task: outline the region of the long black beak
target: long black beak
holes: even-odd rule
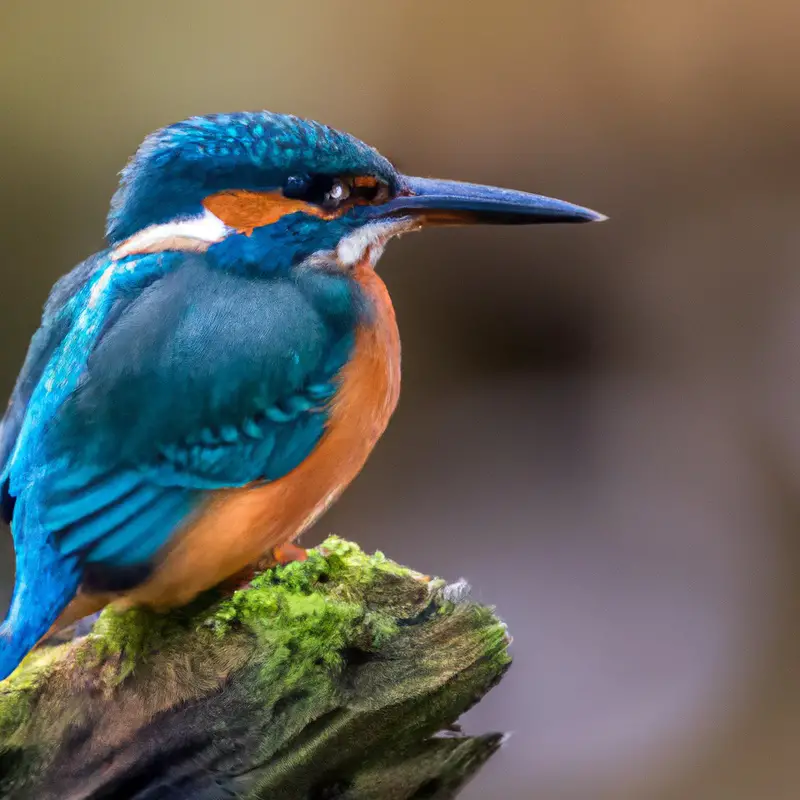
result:
[[[478,223],[511,224],[578,223],[602,221],[608,218],[595,211],[554,198],[496,187],[452,181],[403,176],[400,194],[384,204],[374,208],[382,216],[395,215],[399,212],[407,211],[435,224],[463,224]]]

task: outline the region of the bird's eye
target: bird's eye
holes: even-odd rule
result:
[[[283,187],[284,197],[301,200],[317,205],[328,211],[334,211],[347,204],[379,204],[387,201],[391,194],[387,183],[371,175],[354,176],[304,175],[300,174],[288,177]]]
[[[284,184],[283,191],[284,196],[314,204],[328,210],[335,210],[348,200],[350,196],[351,188],[349,180],[345,178],[326,175],[295,175],[289,177]]]
[[[349,183],[340,178],[335,178],[329,190],[325,193],[322,204],[324,208],[331,209],[337,208],[349,198],[351,190]]]

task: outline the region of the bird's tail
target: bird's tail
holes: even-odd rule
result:
[[[35,502],[20,497],[15,507],[12,528],[16,558],[15,584],[9,612],[0,628],[0,681],[10,675],[28,653],[47,632],[63,610],[76,594],[80,581],[80,572],[77,559],[73,557],[65,558],[57,551],[51,538],[39,522]]]

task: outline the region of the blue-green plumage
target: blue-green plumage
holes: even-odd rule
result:
[[[161,254],[130,258],[117,264],[101,258],[86,283],[59,309],[49,311],[3,432],[10,436],[26,400],[30,404],[15,456],[5,469],[12,497],[25,491],[29,473],[41,470],[32,494],[42,506],[42,522],[64,553],[80,553],[88,560],[125,564],[149,559],[201,496],[198,490],[241,485],[264,479],[274,480],[292,469],[310,452],[325,427],[325,404],[334,392],[336,373],[347,360],[361,309],[358,286],[345,275],[303,269],[273,272],[267,277],[244,276],[213,268],[205,254]],[[146,530],[155,530],[146,548],[140,544]],[[150,518],[156,509],[161,515],[156,526]],[[146,505],[151,511],[146,519],[141,512]],[[32,393],[28,384],[39,381]]]
[[[214,251],[202,254],[167,252],[112,261],[108,250],[86,261],[55,286],[0,429],[0,480],[15,538],[18,578],[12,613],[0,633],[9,640],[0,652],[0,678],[51,625],[81,581],[82,565],[100,563],[110,569],[148,563],[210,490],[281,478],[305,458],[325,431],[326,405],[335,391],[337,372],[347,360],[362,307],[358,286],[344,274],[296,267],[311,252],[332,247],[342,234],[330,231],[321,243],[308,233],[319,221],[295,219],[253,236],[233,235]],[[322,138],[342,149],[333,169],[356,166],[355,157],[385,170],[385,162],[367,146],[317,125],[304,129],[267,113],[191,120],[151,137],[127,169],[109,215],[108,235],[112,244],[148,225],[198,212],[200,200],[216,186],[274,189],[302,159],[305,167],[317,167],[307,157]],[[287,135],[269,140],[269,151],[249,136],[284,127]],[[214,140],[220,125],[225,125],[226,146]]]
[[[88,259],[55,284],[0,427],[0,510],[12,529],[16,555],[16,583],[10,611],[0,630],[0,680],[11,672],[60,615],[80,588],[124,590],[143,580],[172,539],[218,490],[280,481],[308,458],[324,435],[345,367],[353,356],[358,331],[374,324],[376,311],[353,273],[354,262],[380,250],[388,237],[417,225],[428,209],[496,221],[587,221],[594,213],[547,198],[402,176],[377,152],[352,136],[294,117],[258,112],[193,118],[150,135],[124,171],[106,224],[109,248]],[[276,206],[263,220],[237,226],[244,191]],[[207,210],[207,199],[224,194],[219,217]]]

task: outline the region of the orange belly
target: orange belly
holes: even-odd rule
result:
[[[394,312],[385,286],[368,262],[355,267],[354,274],[375,308],[371,324],[358,330],[352,358],[340,373],[340,387],[330,409],[328,425],[319,445],[303,463],[280,480],[257,487],[216,491],[204,508],[173,541],[148,581],[123,596],[79,594],[56,625],[60,628],[114,601],[120,605],[145,605],[160,609],[183,605],[203,591],[256,563],[270,550],[291,540],[316,520],[358,474],[387,425],[398,401],[400,384],[400,343]]]

